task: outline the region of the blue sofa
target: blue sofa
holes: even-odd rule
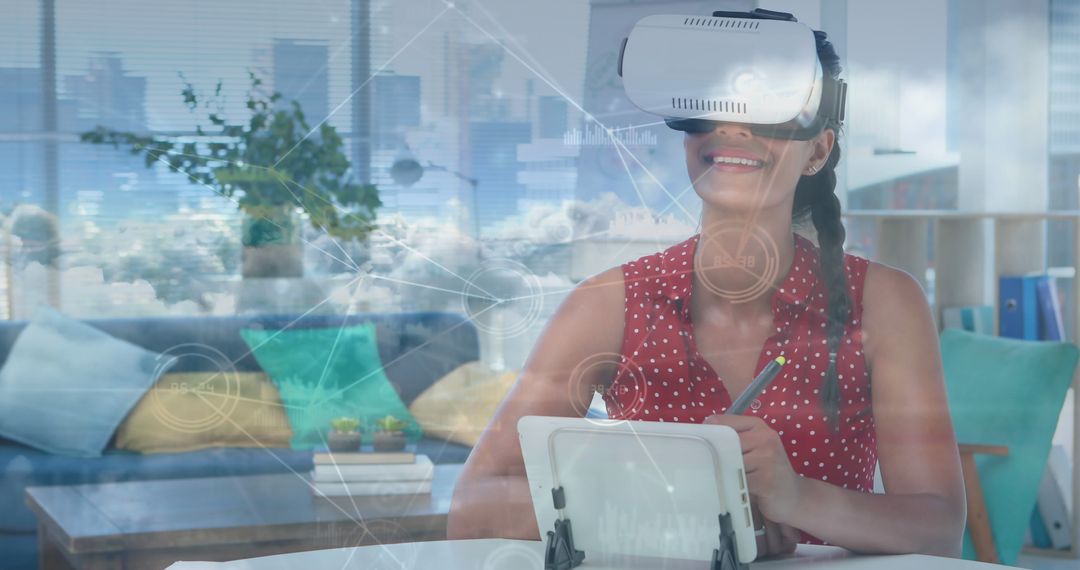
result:
[[[260,316],[114,319],[86,321],[103,331],[156,352],[176,353],[175,347],[191,343],[212,347],[233,362],[238,371],[257,371],[261,370],[238,333],[242,327],[267,329],[337,327],[367,321],[375,322],[380,354],[389,380],[407,405],[436,380],[463,363],[480,358],[476,328],[462,315],[433,312],[414,313],[288,316]],[[311,470],[312,452],[287,449],[219,448],[184,453],[143,455],[109,448],[101,458],[75,458],[48,454],[12,441],[0,440],[0,569],[36,569],[36,519],[25,503],[25,490],[28,486],[63,485],[153,479],[222,476]],[[428,455],[436,463],[463,463],[472,448],[426,437],[417,444],[416,452]],[[26,322],[0,321],[0,367]],[[203,358],[181,358],[171,372],[192,372],[213,369],[215,363]]]

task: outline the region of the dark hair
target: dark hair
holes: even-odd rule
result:
[[[836,357],[851,311],[853,302],[849,294],[849,286],[844,268],[845,254],[843,247],[846,233],[841,217],[841,204],[835,193],[836,179],[835,168],[841,157],[841,148],[836,141],[823,168],[815,174],[802,176],[796,186],[792,214],[794,223],[802,223],[809,215],[817,232],[820,249],[820,273],[827,287],[826,331],[829,363],[825,372],[820,395],[827,419],[834,432],[838,431],[840,394]],[[841,71],[840,60],[825,32],[814,31],[818,54],[824,73],[837,79]],[[833,120],[825,126],[834,130],[839,138],[841,125]]]

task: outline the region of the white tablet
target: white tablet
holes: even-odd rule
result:
[[[583,551],[588,561],[623,555],[709,561],[720,542],[720,515],[730,514],[739,563],[747,564],[756,558],[756,544],[739,439],[736,432],[728,426],[558,417],[526,416],[517,425],[536,517],[543,538],[560,516],[553,502],[552,489],[562,486],[565,505],[563,516],[571,521],[574,548]]]

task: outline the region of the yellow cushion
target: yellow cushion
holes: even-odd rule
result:
[[[115,442],[117,448],[143,453],[183,452],[215,447],[288,447],[292,433],[277,389],[263,373],[204,372],[165,374],[142,398],[118,429]]]
[[[517,371],[494,372],[478,360],[463,364],[440,379],[417,397],[408,409],[419,423],[426,435],[465,445],[474,446],[494,415],[498,407],[509,391],[518,375]]]

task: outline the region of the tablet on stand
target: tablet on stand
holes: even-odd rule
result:
[[[615,560],[626,557],[709,561],[713,570],[743,570],[758,555],[740,444],[736,432],[728,426],[658,422],[531,416],[519,420],[518,431],[538,526],[546,542],[545,570],[567,570],[582,564],[586,557],[595,560]]]

